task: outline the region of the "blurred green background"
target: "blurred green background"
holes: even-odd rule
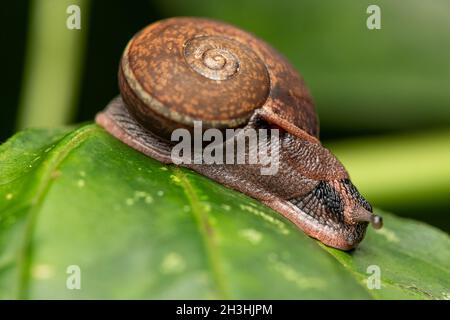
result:
[[[261,37],[287,56],[304,77],[314,96],[321,123],[321,139],[344,163],[361,192],[377,207],[428,222],[446,231],[450,229],[450,0],[419,1],[307,0],[190,0],[115,1],[97,0],[18,0],[2,4],[0,14],[1,58],[2,62],[0,124],[0,143],[17,131],[29,127],[51,127],[93,120],[95,113],[101,110],[117,93],[117,67],[123,48],[134,33],[154,20],[174,16],[202,16],[216,18],[232,23]],[[382,30],[368,30],[366,26],[367,8],[372,3],[381,7]],[[67,8],[72,3],[81,7],[81,30],[66,29]]]

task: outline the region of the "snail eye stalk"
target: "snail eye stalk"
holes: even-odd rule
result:
[[[354,219],[355,221],[364,222],[370,222],[374,229],[378,229],[382,228],[383,224],[383,220],[382,217],[374,214],[362,207],[359,207],[355,212]]]

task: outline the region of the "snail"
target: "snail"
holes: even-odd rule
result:
[[[120,95],[111,101],[105,109],[96,116],[96,122],[119,140],[150,157],[165,163],[174,163],[171,153],[174,145],[170,134],[180,128],[191,131],[196,121],[202,122],[203,129],[213,128],[220,131],[235,128],[245,131],[276,128],[279,132],[278,142],[270,147],[271,151],[279,153],[279,171],[273,175],[261,175],[261,164],[224,164],[188,163],[180,164],[222,184],[252,197],[270,207],[288,219],[308,235],[319,240],[326,245],[343,250],[355,248],[362,240],[369,222],[376,228],[382,228],[382,218],[372,213],[372,207],[360,194],[351,181],[345,168],[333,154],[321,145],[319,138],[319,126],[312,98],[303,80],[286,59],[267,44],[249,33],[226,23],[200,18],[171,18],[153,23],[143,29],[130,40],[122,56],[118,74]]]

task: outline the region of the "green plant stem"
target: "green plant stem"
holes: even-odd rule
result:
[[[26,58],[22,89],[17,126],[20,129],[31,127],[50,127],[65,124],[71,121],[79,90],[80,78],[85,46],[89,6],[89,0],[32,0],[31,5]],[[66,12],[68,5],[78,5],[81,10],[81,29],[69,30],[66,25],[66,20],[71,15]]]

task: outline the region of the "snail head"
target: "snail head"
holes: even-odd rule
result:
[[[350,249],[354,247],[363,239],[367,225],[370,223],[375,229],[381,228],[383,224],[382,217],[374,214],[371,206],[367,200],[361,195],[349,179],[339,179],[341,180],[320,181],[314,189],[302,197],[290,201],[292,203],[305,214],[306,214],[317,234],[322,238],[326,235],[333,235],[330,239],[335,246],[344,249]]]

